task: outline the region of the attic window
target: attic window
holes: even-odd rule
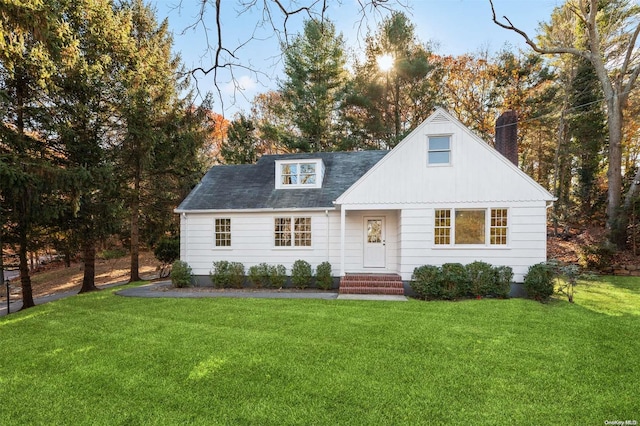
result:
[[[313,160],[295,161],[276,161],[276,188],[280,189],[285,188],[321,188],[324,169],[322,160],[318,159]]]
[[[451,160],[451,136],[429,136],[428,141],[428,146],[427,163],[430,165],[449,165]]]

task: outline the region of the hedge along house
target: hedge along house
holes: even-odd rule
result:
[[[199,284],[208,284],[213,261],[224,260],[242,262],[246,268],[260,263],[283,264],[289,272],[296,259],[307,260],[314,268],[323,261],[331,262],[334,276],[341,277],[340,292],[367,292],[401,294],[415,267],[456,262],[466,264],[477,260],[513,267],[515,281],[522,281],[529,266],[546,260],[546,211],[555,198],[503,155],[479,138],[446,111],[439,108],[392,150],[265,155],[254,165],[214,166],[175,211],[181,215],[181,259],[190,265]],[[510,134],[512,142],[507,142],[505,152],[518,160],[514,127],[497,124],[497,135]],[[495,146],[506,145],[500,139]]]

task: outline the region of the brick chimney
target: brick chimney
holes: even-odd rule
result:
[[[517,132],[517,115],[515,111],[509,110],[500,115],[496,122],[495,129],[495,148],[503,155],[518,167],[518,155]]]

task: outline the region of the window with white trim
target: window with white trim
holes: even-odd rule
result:
[[[435,210],[435,215],[434,243],[438,245],[445,244],[450,244],[451,226],[451,211],[447,209],[445,210]]]
[[[508,208],[491,208],[489,209],[436,209],[434,216],[434,244],[439,246],[446,245],[461,245],[465,246],[480,245],[487,245],[494,246],[507,244],[508,226]]]
[[[427,165],[449,165],[451,162],[451,136],[428,136],[428,142]]]
[[[274,245],[277,247],[311,247],[311,217],[276,217],[274,225]]]
[[[318,159],[312,159],[308,160],[276,160],[276,189],[297,188],[320,188],[322,185],[322,181],[324,174],[324,169],[322,160]]]
[[[507,245],[507,232],[508,228],[507,226],[508,222],[507,217],[507,209],[491,209],[490,241],[490,244],[495,245]]]
[[[231,218],[215,218],[215,247],[231,247]]]

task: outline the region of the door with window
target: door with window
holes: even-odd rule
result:
[[[364,242],[363,265],[366,268],[386,268],[386,262],[385,217],[364,217]]]

